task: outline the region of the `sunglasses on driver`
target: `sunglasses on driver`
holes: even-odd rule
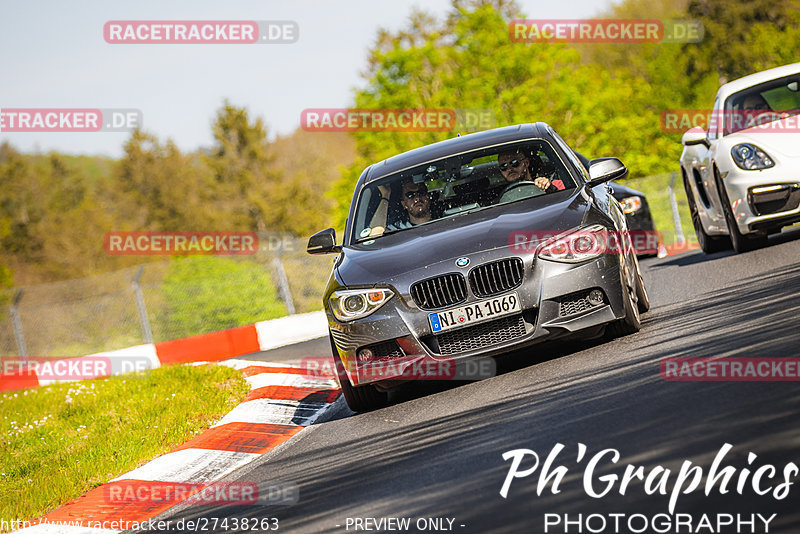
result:
[[[506,170],[510,167],[515,168],[519,167],[521,165],[522,161],[521,159],[515,159],[508,162],[501,164],[499,164],[499,168],[502,172]]]
[[[408,199],[413,199],[416,197],[423,197],[427,195],[427,191],[424,189],[416,189],[418,190],[413,190],[405,192],[405,197]]]

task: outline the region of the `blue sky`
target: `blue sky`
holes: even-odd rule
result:
[[[210,122],[225,98],[265,120],[271,134],[289,134],[298,127],[301,110],[308,108],[341,108],[350,105],[354,88],[362,83],[359,73],[365,68],[367,51],[380,27],[395,30],[403,26],[415,5],[441,17],[448,9],[450,0],[293,0],[258,0],[140,1],[124,3],[117,1],[0,1],[3,15],[0,20],[0,108],[28,107],[99,108],[135,108],[142,111],[144,129],[164,140],[171,137],[183,151],[212,144]],[[298,22],[301,34],[297,43],[276,45],[111,45],[103,40],[103,25],[110,20],[237,20],[290,20]],[[0,142],[7,141],[23,152],[55,150],[73,154],[100,154],[119,157],[128,133],[0,133]],[[533,18],[588,18],[608,8],[608,2],[585,0],[538,1],[517,0],[527,16]]]

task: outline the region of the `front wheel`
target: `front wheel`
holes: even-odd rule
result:
[[[641,323],[640,310],[635,288],[631,288],[626,279],[623,283],[623,296],[625,315],[623,318],[611,323],[607,326],[607,332],[613,337],[620,337],[638,332],[641,328]],[[634,284],[639,277],[638,272],[634,274]]]
[[[740,232],[724,185],[718,171],[715,166],[714,172],[718,190],[724,213],[733,249],[738,253],[746,252],[765,245],[767,242],[767,236],[758,234],[756,235],[747,235]]]
[[[649,297],[646,290],[643,279],[637,259],[636,262],[635,285],[635,289],[637,300],[637,307],[640,313],[646,313],[650,308],[650,304]]]
[[[348,377],[331,334],[329,334],[330,343],[338,380],[342,393],[349,408],[355,412],[365,412],[388,405],[388,393],[380,391],[373,385],[353,386]]]

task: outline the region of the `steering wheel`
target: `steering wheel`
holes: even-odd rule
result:
[[[519,181],[508,185],[499,198],[498,202],[508,202],[536,196],[546,193],[532,181]]]

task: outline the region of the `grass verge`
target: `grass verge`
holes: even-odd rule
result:
[[[240,372],[224,366],[192,366],[182,365],[161,368],[146,372],[123,375],[105,380],[91,380],[0,394],[0,501],[0,520],[30,520],[45,514],[72,499],[170,450],[216,422],[246,396],[249,388]]]
[[[645,194],[656,229],[662,234],[663,242],[668,245],[676,242],[677,235],[668,187],[672,178],[672,172],[648,177],[627,179],[619,183],[640,191]],[[694,241],[695,237],[687,200],[680,175],[678,173],[673,185],[681,226],[685,239]]]
[[[245,325],[287,315],[286,305],[278,299],[278,293],[269,273],[270,266],[252,261],[221,257],[201,257],[174,258],[160,288],[162,296],[160,311],[154,313],[153,332],[156,341],[171,340]],[[155,303],[151,300],[148,306]]]

